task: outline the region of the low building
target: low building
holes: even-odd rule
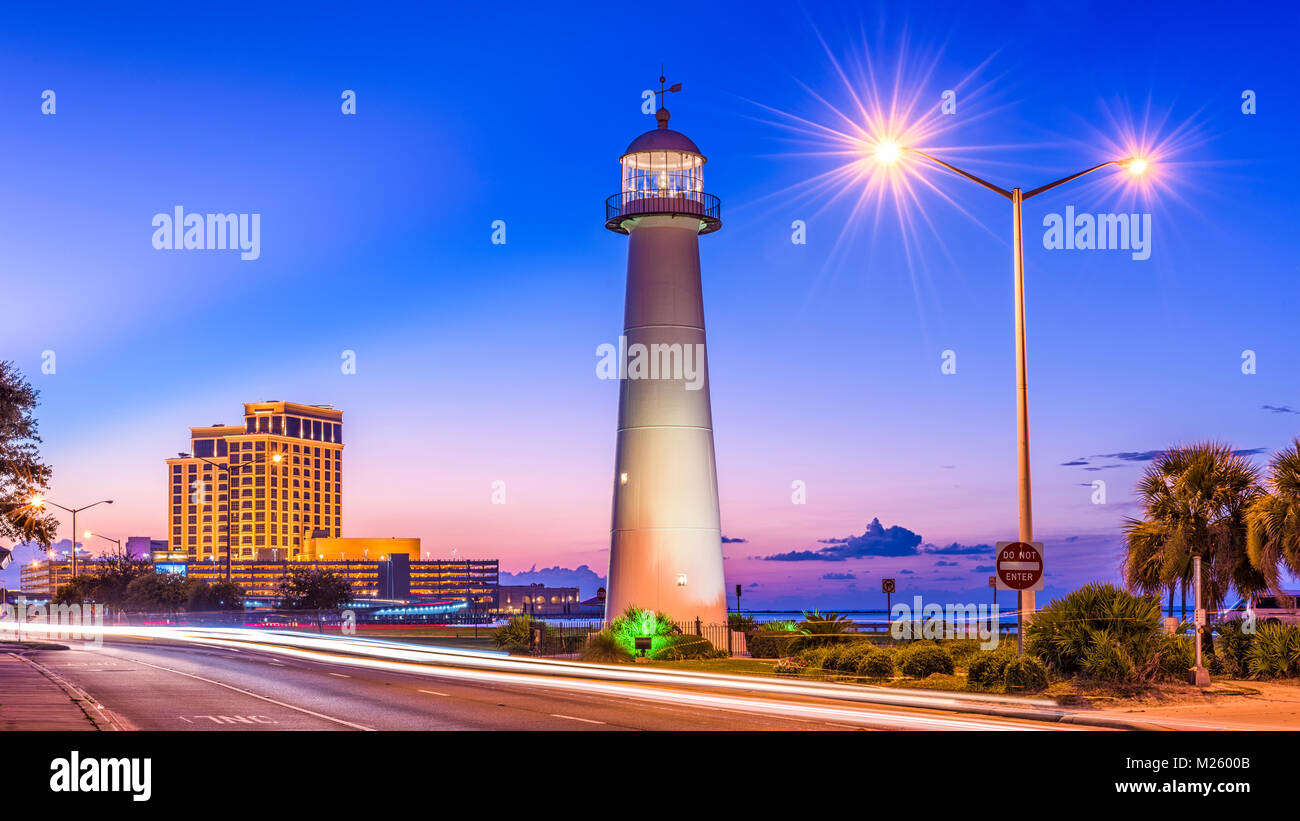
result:
[[[577,587],[548,587],[543,584],[533,584],[527,585],[506,585],[498,587],[498,611],[504,614],[526,614],[538,616],[555,616],[578,615],[579,607],[579,592]]]

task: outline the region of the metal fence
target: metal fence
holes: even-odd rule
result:
[[[601,631],[604,625],[600,622],[584,624],[562,623],[547,623],[545,630],[535,630],[530,653],[534,655],[550,656],[557,655],[578,655],[582,653],[590,636]],[[714,648],[726,651],[730,656],[747,656],[748,651],[744,634],[732,631],[727,624],[707,624],[697,621],[675,626],[674,634],[696,636],[707,639]]]

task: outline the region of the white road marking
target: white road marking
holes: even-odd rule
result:
[[[135,659],[135,663],[184,676],[228,689],[269,703],[363,731],[374,731],[374,728],[368,727],[273,699],[232,685],[170,668],[141,661]]]
[[[441,692],[421,689],[416,692],[439,696],[450,697],[450,694],[445,693]]]
[[[581,722],[600,725],[605,725],[607,722],[559,714],[552,714],[550,716],[564,719]]]
[[[328,675],[336,677],[345,678],[351,678],[350,675],[333,672],[328,672]]]

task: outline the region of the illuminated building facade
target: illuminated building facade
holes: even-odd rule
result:
[[[254,560],[269,550],[288,559],[307,558],[306,545],[309,539],[341,537],[342,509],[342,412],[329,406],[272,401],[244,404],[244,425],[215,425],[191,428],[190,452],[167,460],[167,492],[168,552],[184,554],[189,562],[225,561],[227,520],[233,560]]]
[[[547,587],[543,584],[499,586],[498,591],[498,611],[505,614],[524,613],[537,616],[576,615],[578,611],[579,591],[577,587]]]

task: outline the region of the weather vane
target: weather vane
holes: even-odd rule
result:
[[[663,101],[663,95],[681,91],[682,87],[681,83],[675,83],[671,86],[665,89],[666,78],[663,73],[663,66],[661,63],[661,75],[659,78],[660,86],[660,90],[655,92],[658,104],[657,108],[661,109],[665,108]]]

